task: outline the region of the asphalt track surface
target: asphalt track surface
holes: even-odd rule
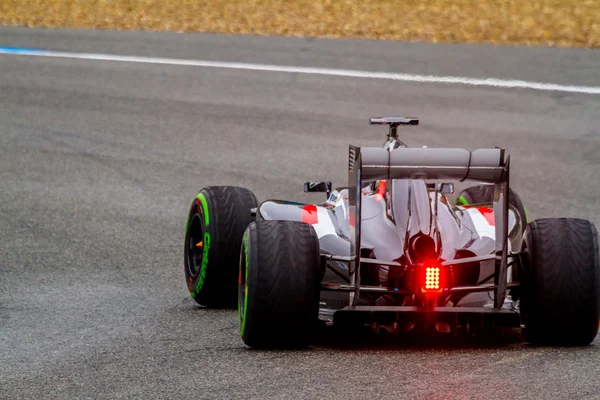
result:
[[[254,351],[245,347],[238,336],[235,311],[202,309],[188,295],[183,277],[183,239],[186,214],[194,193],[203,186],[219,184],[247,186],[260,197],[318,201],[321,196],[301,194],[304,180],[330,179],[340,186],[346,181],[347,144],[379,145],[385,137],[384,128],[367,126],[369,115],[405,115],[422,117],[422,125],[401,132],[408,144],[475,148],[499,145],[512,153],[512,185],[522,196],[533,218],[560,216],[588,218],[600,226],[600,96],[592,95],[265,72],[0,55],[0,399],[36,398],[344,398],[553,399],[600,398],[600,341],[587,348],[535,348],[522,343],[518,331],[496,332],[482,340],[442,340],[431,338],[389,344],[366,338],[355,344],[329,334],[306,351]],[[504,78],[577,85],[600,85],[600,52],[591,50],[393,43],[387,42],[140,33],[53,31],[0,28],[0,45],[71,51],[444,75]]]

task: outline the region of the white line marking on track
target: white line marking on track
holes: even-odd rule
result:
[[[324,75],[357,78],[381,79],[410,82],[426,83],[458,84],[502,88],[516,88],[590,94],[600,94],[600,87],[568,85],[518,80],[511,80],[492,78],[476,78],[449,76],[419,75],[411,74],[338,69],[261,64],[230,62],[152,57],[114,55],[104,54],[65,52],[31,49],[23,49],[0,47],[0,54],[8,54],[30,56],[120,62],[143,63],[169,65],[203,67],[289,73]]]

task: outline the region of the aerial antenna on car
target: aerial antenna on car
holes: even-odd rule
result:
[[[412,117],[373,117],[368,119],[371,125],[389,125],[388,137],[396,139],[397,137],[397,127],[400,125],[419,125],[419,121],[418,118]]]

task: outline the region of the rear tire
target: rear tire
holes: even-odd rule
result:
[[[318,321],[320,286],[320,252],[318,238],[312,226],[306,223],[289,221],[261,221],[249,224],[243,237],[240,261],[238,314],[240,325],[240,334],[245,344],[254,348],[302,348],[308,345]]]
[[[239,251],[246,226],[255,219],[251,215],[251,208],[257,208],[257,200],[252,192],[244,188],[225,186],[205,187],[197,194],[190,208],[186,229],[184,259],[186,281],[190,294],[198,304],[211,307],[235,308],[237,301],[237,284],[239,260]]]
[[[521,278],[521,319],[524,326],[523,332],[526,342],[537,345],[588,345],[594,340],[598,331],[600,308],[600,270],[598,236],[595,226],[589,221],[578,219],[555,218],[557,219],[539,219],[528,225],[524,235],[523,250],[525,254],[522,268],[519,274]]]
[[[461,192],[457,199],[456,205],[471,205],[485,203],[492,203],[494,198],[494,185],[480,185],[476,186],[470,187]],[[519,195],[512,189],[509,190],[509,205],[513,207],[517,210],[522,222],[522,226],[528,225],[528,213]]]

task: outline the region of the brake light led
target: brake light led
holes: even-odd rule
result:
[[[421,289],[421,293],[440,293],[444,290],[446,283],[446,269],[442,267],[436,259],[435,261],[429,261],[420,265],[419,281],[418,285]]]
[[[427,267],[425,277],[425,290],[440,290],[440,268],[436,267]]]

